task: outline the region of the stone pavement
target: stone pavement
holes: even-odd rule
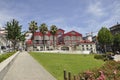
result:
[[[12,65],[3,79],[4,80],[57,80],[48,72],[36,61],[26,52],[24,51],[20,53],[15,60]]]
[[[120,61],[120,55],[115,55],[114,58],[115,61]]]

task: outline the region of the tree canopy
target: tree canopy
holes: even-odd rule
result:
[[[13,44],[15,50],[15,46],[20,39],[21,37],[21,30],[22,26],[18,24],[20,23],[16,20],[14,18],[13,20],[6,23],[5,28],[5,29],[7,32],[6,38],[12,42]]]
[[[46,32],[48,31],[47,25],[44,23],[42,23],[39,28],[40,31],[43,35],[47,33]]]
[[[29,24],[29,30],[33,33],[38,29],[37,22],[33,21],[32,20]]]
[[[39,28],[39,31],[42,33],[43,37],[43,46],[44,48],[43,49],[45,50],[45,43],[46,45],[45,40],[45,35],[48,30],[47,25],[44,23],[42,23]]]
[[[103,47],[104,45],[104,50],[106,53],[106,45],[108,45],[112,44],[113,40],[113,37],[111,33],[106,27],[103,27],[99,30],[98,35],[98,41]]]
[[[99,43],[104,44],[102,45],[107,44],[111,44],[113,41],[113,37],[111,33],[106,27],[102,27],[98,33],[98,39]]]
[[[50,28],[50,33],[53,35],[55,35],[58,29],[57,29],[56,25],[52,25]]]
[[[120,50],[119,46],[120,48],[120,33],[119,33],[115,35],[114,34],[114,39],[113,44],[114,42],[114,47],[116,50]]]
[[[55,35],[58,29],[57,29],[56,25],[52,25],[50,28],[50,32],[53,36],[53,46],[55,50]]]

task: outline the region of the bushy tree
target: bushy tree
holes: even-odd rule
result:
[[[43,37],[43,48],[45,51],[45,35],[48,30],[47,25],[44,23],[42,23],[39,28],[39,31],[42,33]]]
[[[55,35],[58,29],[57,28],[55,25],[52,25],[50,28],[50,33],[52,34],[53,38],[53,47],[55,50]]]
[[[25,34],[21,34],[20,39],[20,40],[22,43],[22,45],[24,45],[25,39]]]
[[[106,45],[108,45],[112,44],[113,40],[113,37],[111,33],[106,27],[103,27],[99,30],[98,35],[98,42],[103,46],[105,53],[106,51]]]
[[[114,42],[113,40],[114,45],[113,43],[114,50],[120,50],[120,33],[119,33],[115,35],[114,36]]]
[[[14,50],[17,43],[20,39],[21,34],[21,30],[22,26],[18,24],[20,23],[16,20],[14,18],[13,20],[6,23],[5,28],[5,29],[7,32],[6,38],[12,42],[13,44]]]

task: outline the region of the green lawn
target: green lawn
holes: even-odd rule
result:
[[[69,54],[62,54],[52,53],[54,54],[48,53],[44,53],[30,52],[31,55],[42,65],[56,78],[58,79],[56,80],[63,80],[63,70],[69,71],[73,74],[79,74],[77,73],[81,72],[91,69],[97,68],[103,65],[105,63],[101,60],[98,60],[94,59],[94,55],[88,55],[72,54],[67,55]]]
[[[14,54],[16,52],[7,52],[9,53],[0,54],[0,63],[6,59]]]

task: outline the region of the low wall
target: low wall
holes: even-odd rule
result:
[[[19,53],[19,51],[17,52],[2,62],[0,64],[0,80],[2,80],[10,67],[16,57]]]
[[[52,53],[57,53],[70,54],[90,54],[90,51],[66,51],[58,50],[54,50],[52,51],[36,51],[34,52],[39,52]]]

